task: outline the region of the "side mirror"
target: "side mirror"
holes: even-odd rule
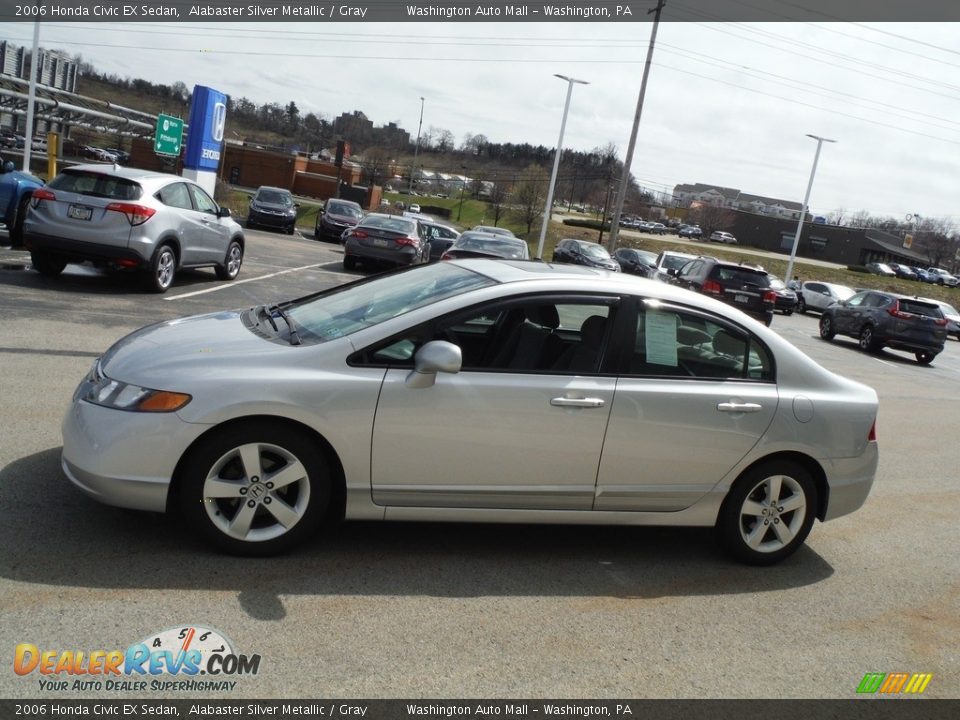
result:
[[[325,208],[320,208],[318,212],[319,215],[324,215],[325,213]]]
[[[227,218],[231,217],[231,211],[229,208],[220,206],[217,216],[221,218]]]
[[[675,277],[679,276],[679,269],[673,268],[668,268],[666,271],[668,275]]]
[[[462,363],[462,353],[460,347],[446,341],[432,341],[425,344],[416,354],[414,359],[415,367],[407,376],[405,382],[406,386],[412,388],[427,388],[433,386],[438,372],[455,373],[460,371]]]
[[[295,202],[294,205],[294,207],[299,209],[300,207],[300,203]]]

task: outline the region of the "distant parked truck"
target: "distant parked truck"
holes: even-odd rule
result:
[[[960,279],[952,275],[946,270],[942,268],[932,267],[928,268],[929,273],[933,274],[936,283],[940,285],[945,285],[955,287],[960,283]]]

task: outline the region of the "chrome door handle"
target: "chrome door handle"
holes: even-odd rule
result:
[[[551,399],[550,403],[552,406],[565,407],[592,408],[596,408],[601,407],[605,404],[603,399],[599,398],[576,398],[558,397]]]
[[[750,413],[759,411],[763,408],[760,404],[752,403],[743,403],[727,402],[725,403],[718,403],[717,410],[722,412],[737,413]]]

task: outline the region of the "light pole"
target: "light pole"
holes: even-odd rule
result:
[[[421,104],[421,109],[415,148],[415,153],[411,170],[408,190],[408,194],[412,194],[413,189],[414,175],[417,157],[418,156],[419,144],[422,126],[424,103],[424,97],[420,96]]]
[[[580,80],[558,74],[554,76],[568,82],[568,86],[554,163],[549,184],[544,215],[541,227],[536,258],[541,259],[542,255],[547,228],[552,214],[552,206],[554,191],[562,149],[563,137],[573,88],[573,84],[589,84],[588,81]]]
[[[800,215],[785,276],[785,282],[790,282],[792,278],[793,267],[798,246],[802,227],[804,222],[807,208],[817,167],[822,144],[825,142],[834,143],[838,141],[810,134],[805,135],[811,138],[817,140],[817,147]]]
[[[457,222],[460,222],[462,211],[463,204],[464,200],[464,192],[467,179],[465,173],[466,165],[461,165],[461,170],[464,171],[461,177],[461,191],[458,212],[457,218]]]

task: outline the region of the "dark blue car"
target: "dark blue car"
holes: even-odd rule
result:
[[[20,247],[23,243],[23,224],[33,190],[43,186],[43,181],[31,174],[15,170],[13,162],[5,161],[0,170],[0,222],[5,224],[9,233],[11,247]]]

